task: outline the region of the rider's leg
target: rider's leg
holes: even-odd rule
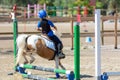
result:
[[[60,58],[64,58],[66,56],[61,52],[63,47],[62,43],[58,37],[54,35],[55,36],[51,36],[50,39],[55,43],[56,53]]]

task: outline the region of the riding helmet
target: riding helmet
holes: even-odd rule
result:
[[[47,14],[45,10],[41,10],[38,12],[38,16],[39,18],[43,18],[47,16]]]

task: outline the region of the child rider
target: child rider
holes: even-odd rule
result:
[[[40,30],[41,27],[42,33],[43,34],[47,35],[50,39],[51,40],[54,42],[56,51],[55,52],[58,56],[60,58],[65,58],[65,54],[62,53],[63,44],[62,43],[58,37],[54,34],[51,28],[51,27],[55,30],[57,31],[57,27],[54,25],[52,21],[46,19],[47,15],[46,11],[44,10],[40,10],[38,13],[38,17],[41,18],[41,21],[38,21],[37,29]]]

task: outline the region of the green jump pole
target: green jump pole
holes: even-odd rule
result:
[[[16,61],[16,56],[17,50],[16,39],[18,35],[18,27],[17,20],[15,18],[13,21],[13,33],[14,45],[14,64]]]
[[[38,70],[42,71],[51,72],[64,74],[72,74],[74,72],[72,71],[60,69],[48,68],[43,67],[39,66],[35,66],[27,64],[24,65],[23,63],[21,66],[20,64],[20,67],[28,69]]]
[[[80,80],[80,38],[79,40],[80,34],[79,25],[77,23],[74,27],[74,70],[75,80]]]

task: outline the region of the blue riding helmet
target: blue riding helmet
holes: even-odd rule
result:
[[[39,18],[43,18],[47,16],[47,14],[45,10],[41,10],[38,12],[38,16]]]

